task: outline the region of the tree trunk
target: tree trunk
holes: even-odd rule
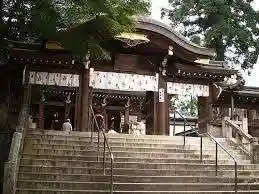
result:
[[[213,48],[216,48],[217,55],[216,60],[219,61],[224,61],[225,59],[225,45],[223,43],[223,36],[221,35],[219,35],[217,40],[216,41],[215,47]]]
[[[225,59],[225,48],[224,47],[220,47],[219,49],[219,46],[216,50],[217,54],[216,60],[219,61],[224,61]]]

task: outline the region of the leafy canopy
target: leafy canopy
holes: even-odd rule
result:
[[[25,41],[29,41],[34,42],[48,39],[60,41],[65,48],[70,49],[79,54],[84,54],[88,51],[97,56],[105,54],[105,51],[103,47],[104,42],[109,38],[113,37],[121,32],[128,31],[133,29],[133,20],[132,16],[141,15],[148,13],[149,7],[149,2],[146,0],[0,0],[0,31],[1,39],[5,38],[10,40]]]
[[[184,117],[189,118],[197,118],[198,116],[198,97],[193,95],[189,93],[182,93],[184,94],[178,95],[171,97],[170,101],[171,101],[170,105],[170,109],[173,113],[173,110],[176,110],[184,116]]]
[[[241,64],[242,69],[251,68],[255,64],[259,53],[259,13],[254,10],[251,5],[252,0],[169,0],[171,7],[170,9],[166,8],[162,9],[162,17],[167,15],[174,25],[182,24],[183,26],[184,35],[190,38],[190,39],[203,46],[215,48],[217,53],[217,60],[226,60],[232,64]]]

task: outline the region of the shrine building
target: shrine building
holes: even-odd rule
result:
[[[50,41],[45,44],[28,44],[9,41],[8,46],[8,64],[16,68],[14,75],[18,76],[24,87],[23,102],[28,106],[28,110],[37,128],[49,130],[53,128],[53,120],[57,120],[60,127],[66,118],[70,119],[75,131],[89,131],[89,109],[92,105],[95,112],[103,116],[106,130],[112,128],[118,132],[125,132],[123,125],[128,127],[133,123],[143,122],[145,126],[145,134],[170,135],[169,124],[170,97],[181,94],[187,91],[198,98],[198,117],[197,122],[200,132],[208,132],[213,118],[213,108],[217,109],[222,104],[231,104],[230,100],[224,100],[223,96],[229,95],[229,90],[224,90],[224,80],[238,73],[234,70],[230,69],[224,61],[214,61],[216,55],[215,50],[198,46],[172,30],[169,26],[149,18],[139,17],[136,21],[136,32],[120,35],[111,40],[108,48],[112,61],[100,61],[88,57],[82,59],[63,49],[55,42]],[[12,98],[13,113],[18,112],[22,100],[18,98],[19,90]],[[242,96],[247,94],[237,91],[234,96]]]

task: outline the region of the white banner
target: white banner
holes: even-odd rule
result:
[[[159,102],[164,102],[164,90],[165,89],[161,88],[159,90]]]
[[[73,74],[65,74],[57,73],[39,72],[30,72],[30,77],[29,82],[30,84],[47,85],[52,85],[70,87],[79,87],[79,75]]]
[[[174,94],[179,95],[187,93],[189,93],[193,96],[199,96],[208,97],[209,95],[209,86],[207,85],[190,84],[178,83],[168,82],[167,85],[167,92],[170,94]]]
[[[90,86],[97,89],[117,90],[126,91],[152,91],[159,92],[159,100],[163,101],[164,94],[164,90],[158,90],[158,74],[155,76],[131,74],[108,72],[95,71],[92,69],[90,69]],[[79,75],[75,74],[52,73],[44,72],[30,72],[30,76],[29,81],[30,84],[47,85],[51,85],[71,87],[79,87]],[[192,94],[194,96],[202,96],[206,97],[209,96],[209,86],[207,85],[190,84],[167,82],[167,92],[170,94],[182,94],[187,92]]]
[[[91,68],[90,73],[90,86],[94,88],[103,89],[113,90],[130,91],[158,91],[158,75],[156,76],[143,75],[133,74],[118,73],[110,72],[106,72],[94,71]]]

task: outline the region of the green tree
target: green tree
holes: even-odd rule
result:
[[[162,16],[168,16],[174,25],[182,24],[184,27],[184,35],[195,41],[203,46],[215,48],[217,53],[216,60],[226,60],[233,64],[240,64],[243,69],[252,67],[256,62],[259,52],[259,13],[254,10],[251,5],[252,0],[169,0],[171,7],[170,9],[166,8],[162,9]]]
[[[187,93],[180,95],[176,95],[172,97],[170,101],[171,101],[171,105],[170,108],[172,113],[174,109],[175,110],[176,110],[184,116],[184,117],[189,118],[197,118],[198,116],[198,101],[197,97],[193,96],[189,93]]]
[[[97,56],[106,54],[104,47],[105,40],[109,39],[122,32],[132,30],[133,28],[133,20],[132,16],[137,15],[142,15],[148,13],[149,7],[149,2],[145,0],[0,0],[0,40],[6,39],[29,42],[36,42],[44,40],[58,40],[64,47],[82,55],[89,51]]]

